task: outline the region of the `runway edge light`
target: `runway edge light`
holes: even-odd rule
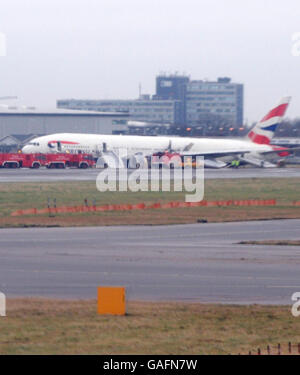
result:
[[[125,291],[125,287],[107,286],[99,286],[98,289],[98,314],[122,315],[126,314]]]

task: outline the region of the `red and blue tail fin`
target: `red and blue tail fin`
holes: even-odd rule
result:
[[[259,144],[270,144],[271,140],[273,137],[276,129],[282,120],[287,109],[290,101],[291,97],[285,97],[281,99],[278,105],[274,108],[248,133],[247,137],[253,142]]]

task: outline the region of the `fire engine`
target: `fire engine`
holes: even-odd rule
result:
[[[0,153],[0,167],[5,168],[23,168],[21,167],[30,168],[38,168],[42,165],[44,165],[44,157],[46,157],[42,154],[33,154],[11,153]]]
[[[36,169],[44,166],[52,169],[57,168],[61,168],[72,167],[84,169],[92,167],[95,165],[95,160],[91,154],[69,154],[65,153],[53,154],[33,154],[11,153],[0,153],[0,168],[32,168]]]
[[[45,154],[46,158],[46,161],[45,165],[46,167],[51,169],[58,168],[62,169],[68,167],[74,167],[84,169],[95,166],[95,162],[93,156],[90,154],[65,154],[61,153],[59,154]]]

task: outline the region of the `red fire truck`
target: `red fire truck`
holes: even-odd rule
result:
[[[0,153],[0,168],[39,168],[43,166],[53,169],[54,168],[61,168],[72,167],[85,169],[91,167],[95,166],[95,160],[91,154],[69,154],[65,153],[55,154],[33,154],[11,153]]]
[[[65,154],[59,153],[61,154],[46,154],[46,161],[45,166],[50,169],[59,168],[74,167],[84,169],[95,166],[95,162],[93,156],[90,154]]]
[[[46,159],[44,154],[33,154],[11,153],[0,153],[0,167],[5,168],[23,168],[21,167],[30,168],[38,168],[43,165],[44,165]]]

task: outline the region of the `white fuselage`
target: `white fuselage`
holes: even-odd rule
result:
[[[70,152],[75,153],[79,152],[96,154],[106,149],[110,151],[118,152],[125,149],[129,156],[138,153],[149,156],[156,152],[163,151],[170,148],[176,152],[185,151],[187,148],[189,152],[210,154],[224,152],[230,152],[234,153],[238,150],[259,157],[261,153],[272,150],[272,146],[256,144],[246,140],[222,139],[198,138],[158,136],[142,136],[120,135],[107,135],[68,133],[59,133],[36,138],[23,147],[22,152],[28,153]]]

